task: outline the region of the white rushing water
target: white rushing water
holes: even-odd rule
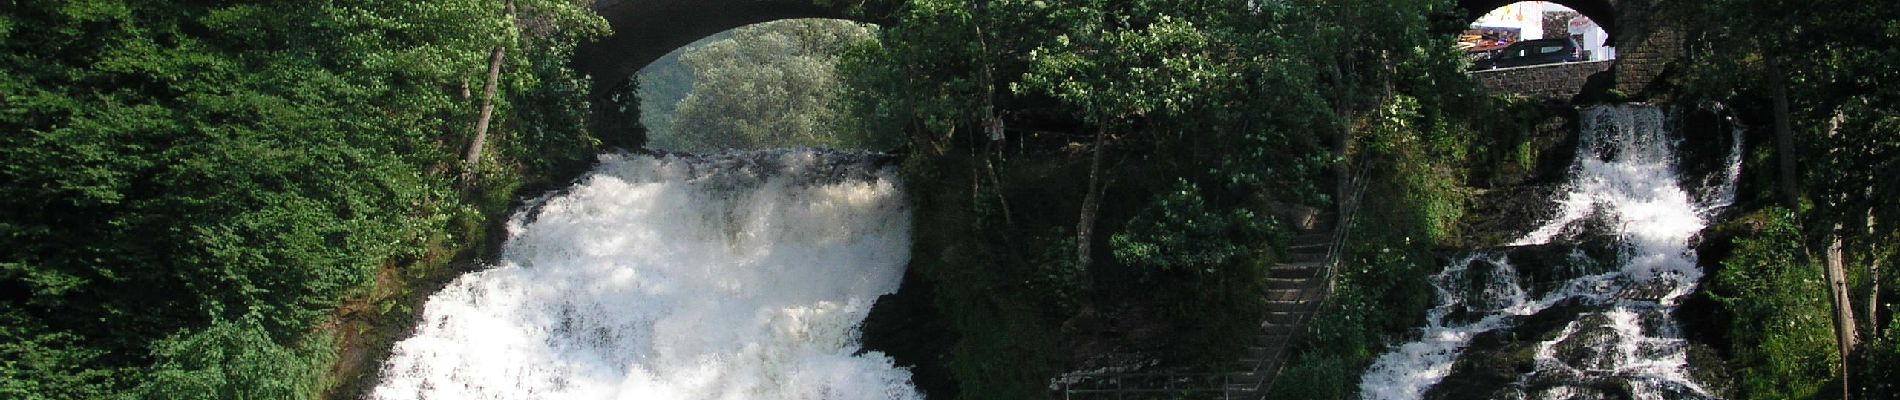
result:
[[[1637,105],[1590,107],[1583,110],[1579,150],[1565,191],[1556,198],[1557,216],[1540,224],[1512,245],[1538,245],[1579,230],[1593,218],[1607,218],[1620,248],[1616,268],[1603,273],[1579,273],[1538,298],[1530,297],[1522,286],[1525,280],[1505,255],[1478,251],[1453,262],[1432,278],[1438,304],[1429,311],[1419,340],[1400,345],[1377,359],[1361,379],[1361,397],[1368,399],[1418,399],[1450,373],[1462,351],[1480,334],[1509,327],[1520,317],[1536,314],[1564,301],[1580,301],[1597,307],[1575,316],[1555,339],[1537,345],[1535,372],[1519,377],[1522,398],[1557,399],[1579,397],[1579,388],[1613,379],[1627,384],[1632,395],[1645,399],[1707,397],[1707,393],[1686,375],[1686,345],[1671,314],[1683,297],[1693,291],[1702,273],[1689,246],[1692,236],[1702,230],[1711,211],[1731,203],[1740,170],[1739,129],[1724,170],[1699,202],[1679,182],[1675,139],[1669,135],[1666,116],[1660,108]],[[1631,298],[1617,294],[1647,288],[1661,296]],[[1568,344],[1586,354],[1558,355],[1557,345]],[[1478,260],[1493,267],[1475,273],[1471,268]],[[1457,311],[1478,314],[1455,319],[1447,318]],[[1466,290],[1469,282],[1480,282],[1478,290]],[[1579,251],[1571,257],[1578,265],[1584,257]]]
[[[919,399],[908,372],[877,352],[860,353],[857,328],[878,296],[896,291],[909,256],[910,213],[890,170],[874,166],[863,156],[812,150],[790,150],[699,156],[605,155],[591,175],[562,194],[515,216],[502,260],[485,270],[464,275],[430,298],[415,335],[397,344],[372,395],[377,399]]]

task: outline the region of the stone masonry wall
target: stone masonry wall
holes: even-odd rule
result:
[[[1515,94],[1529,97],[1567,100],[1578,93],[1589,76],[1607,70],[1616,61],[1594,61],[1586,62],[1545,65],[1478,71],[1471,73],[1493,95]]]
[[[1618,25],[1617,32],[1612,33],[1617,46],[1618,64],[1616,71],[1616,89],[1633,98],[1654,100],[1656,96],[1666,96],[1668,84],[1664,82],[1673,63],[1682,58],[1684,36],[1677,24],[1665,13],[1659,3],[1666,0],[1617,0]]]

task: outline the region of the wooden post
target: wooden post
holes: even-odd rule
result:
[[[1851,391],[1849,363],[1854,350],[1858,346],[1852,307],[1849,298],[1844,265],[1843,247],[1840,224],[1835,224],[1830,235],[1830,242],[1826,250],[1824,274],[1829,288],[1829,297],[1835,313],[1833,320],[1837,334],[1837,344],[1841,362],[1840,378],[1843,384],[1843,399],[1847,399]]]

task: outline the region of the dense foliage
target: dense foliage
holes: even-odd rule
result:
[[[507,195],[519,178],[586,163],[596,143],[579,130],[586,83],[560,65],[576,38],[600,32],[604,25],[584,8],[563,0],[518,0],[520,23],[504,14],[501,2],[465,0],[417,1],[165,3],[91,0],[9,2],[0,19],[0,143],[0,310],[0,398],[300,398],[324,389],[321,373],[335,352],[318,326],[345,295],[367,287],[374,269],[422,258],[454,228],[482,218],[471,206]],[[474,124],[468,85],[480,83],[491,47],[510,47],[497,124],[504,133],[473,185],[498,191],[457,192],[452,179],[466,168],[455,162]]]
[[[1794,223],[1792,214],[1785,209],[1772,208],[1757,216],[1758,231],[1738,240],[1734,255],[1723,261],[1724,267],[1709,286],[1709,293],[1728,311],[1731,360],[1739,371],[1741,395],[1747,398],[1816,398],[1837,370],[1839,355],[1834,346],[1827,299],[1819,294],[1826,292],[1817,263],[1803,259],[1801,237]]]
[[[1748,119],[1761,143],[1777,143],[1771,157],[1749,167],[1762,172],[1787,167],[1793,176],[1775,176],[1775,191],[1762,184],[1754,194],[1761,199],[1780,199],[1781,206],[1794,210],[1790,232],[1776,236],[1803,250],[1793,261],[1816,264],[1833,238],[1840,238],[1850,285],[1849,296],[1862,346],[1849,358],[1850,392],[1876,398],[1900,397],[1900,345],[1900,333],[1890,327],[1900,324],[1892,310],[1896,297],[1895,243],[1900,243],[1900,179],[1893,179],[1891,171],[1900,166],[1900,91],[1890,83],[1900,80],[1900,9],[1836,0],[1793,2],[1774,0],[1724,0],[1669,4],[1687,26],[1692,46],[1684,80],[1692,99],[1727,103]],[[1807,360],[1804,350],[1779,345],[1783,327],[1740,327],[1730,331],[1737,348],[1750,347],[1759,352],[1741,355],[1771,360]],[[1789,368],[1778,361],[1770,365],[1752,365],[1744,387],[1757,391],[1756,383],[1809,381],[1816,377],[1812,368]],[[1823,287],[1800,293],[1781,293],[1759,301],[1765,304],[1794,303],[1797,295],[1822,299],[1823,322],[1832,312]],[[1797,385],[1766,392],[1794,397],[1806,397],[1807,386]],[[1766,250],[1738,253],[1737,263],[1766,259]],[[1736,314],[1754,311],[1748,302],[1728,304]]]
[[[1432,24],[1455,11],[1448,1],[1399,1],[1374,7],[1327,1],[910,1],[881,33],[879,44],[845,59],[858,109],[872,129],[902,130],[911,138],[905,179],[918,199],[917,252],[911,270],[931,286],[955,342],[940,356],[961,388],[960,398],[1040,398],[1052,373],[1096,364],[1092,357],[1116,351],[1152,355],[1175,367],[1226,366],[1259,323],[1259,292],[1266,267],[1275,261],[1290,230],[1269,216],[1274,202],[1332,207],[1346,175],[1366,166],[1372,214],[1354,231],[1385,247],[1359,250],[1361,270],[1342,279],[1342,288],[1359,296],[1338,313],[1340,324],[1361,327],[1321,339],[1300,366],[1329,355],[1340,366],[1324,376],[1356,376],[1386,337],[1416,321],[1430,295],[1422,277],[1434,261],[1429,250],[1455,234],[1470,148],[1492,144],[1461,128],[1463,103],[1483,101],[1461,70],[1449,36],[1432,34]],[[1099,236],[1076,235],[1090,221],[1086,198],[1100,191]],[[1313,380],[1342,398],[1351,379]],[[1077,251],[1098,252],[1092,264],[1077,263]],[[1091,183],[1099,151],[1100,188]]]

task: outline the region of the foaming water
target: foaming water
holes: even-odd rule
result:
[[[1438,303],[1430,310],[1420,339],[1400,345],[1378,358],[1361,379],[1361,397],[1368,399],[1417,399],[1450,374],[1463,350],[1480,334],[1510,327],[1517,321],[1567,302],[1584,304],[1589,311],[1577,313],[1554,339],[1536,344],[1535,371],[1518,377],[1513,398],[1554,399],[1581,397],[1592,388],[1617,383],[1639,399],[1709,397],[1704,389],[1687,376],[1686,345],[1671,315],[1682,298],[1693,291],[1702,274],[1689,247],[1690,239],[1706,225],[1704,218],[1732,202],[1742,154],[1739,139],[1730,152],[1727,168],[1699,202],[1677,181],[1676,140],[1668,136],[1664,111],[1650,106],[1622,105],[1584,108],[1578,155],[1571,168],[1567,190],[1556,198],[1557,215],[1513,242],[1512,246],[1539,245],[1587,229],[1592,222],[1606,223],[1618,250],[1614,268],[1602,273],[1578,272],[1541,296],[1526,295],[1524,278],[1504,252],[1474,251],[1451,263],[1432,279]],[[1585,256],[1573,250],[1571,266],[1585,264]],[[1474,264],[1488,267],[1474,272]]]
[[[604,155],[590,177],[537,207],[522,211],[513,220],[502,260],[488,269],[464,275],[430,298],[415,335],[397,344],[371,397],[378,399],[920,399],[908,373],[879,352],[860,353],[857,328],[878,296],[896,291],[909,256],[909,209],[890,171],[866,156],[811,150],[790,150],[695,156]]]

